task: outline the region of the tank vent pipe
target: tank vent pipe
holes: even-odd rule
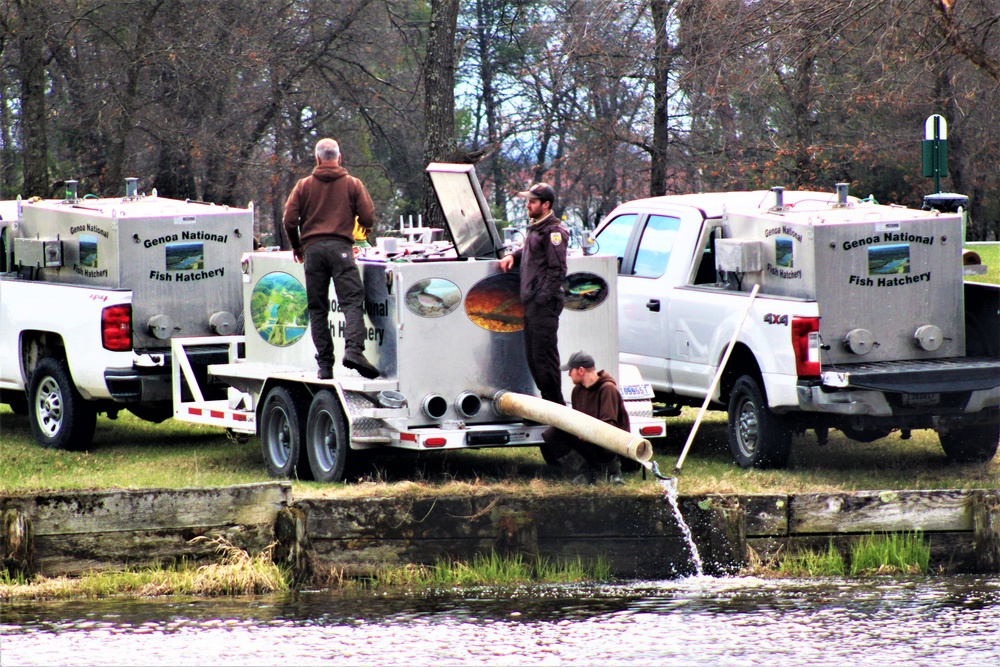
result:
[[[848,193],[849,183],[836,183],[837,205],[843,207],[847,206],[848,202]]]
[[[776,186],[771,188],[771,190],[774,194],[775,198],[775,202],[774,206],[771,210],[780,211],[784,209],[783,199],[784,187],[780,186]]]
[[[137,190],[138,178],[133,177],[129,177],[125,179],[126,185],[126,198],[131,199],[137,199]]]
[[[78,180],[68,180],[65,182],[66,190],[66,195],[65,202],[76,202],[78,198]]]

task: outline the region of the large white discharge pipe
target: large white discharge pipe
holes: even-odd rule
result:
[[[500,391],[493,398],[494,405],[500,413],[554,426],[577,437],[643,464],[652,459],[653,449],[649,441],[564,405],[560,405],[541,398],[508,391]]]

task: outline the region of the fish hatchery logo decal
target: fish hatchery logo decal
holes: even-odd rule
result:
[[[257,282],[252,291],[250,309],[253,326],[264,341],[278,347],[286,347],[295,343],[304,335],[308,325],[307,299],[305,288],[296,278],[284,272],[273,272],[264,276]]]
[[[571,310],[584,311],[595,308],[605,301],[609,293],[608,283],[601,277],[595,274],[586,272],[578,272],[567,275],[564,285],[566,294],[564,307]]]
[[[414,283],[407,291],[405,297],[405,304],[410,311],[419,316],[431,318],[442,317],[456,310],[461,303],[462,294],[458,286],[448,280],[441,278],[427,278]]]
[[[524,324],[524,310],[520,298],[520,282],[519,275],[515,273],[502,273],[489,276],[476,283],[468,292],[465,302],[465,311],[470,320],[478,326],[489,331],[503,333],[522,331]]]

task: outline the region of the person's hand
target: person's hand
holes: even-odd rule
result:
[[[514,259],[512,255],[507,255],[501,259],[499,263],[500,267],[503,272],[507,272],[512,268],[514,263]]]
[[[300,263],[304,263],[304,260],[299,250],[295,249],[293,249],[293,257],[295,262]]]

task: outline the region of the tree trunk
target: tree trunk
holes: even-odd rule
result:
[[[19,56],[18,71],[21,87],[21,136],[23,148],[23,182],[22,193],[25,197],[36,196],[49,197],[48,152],[45,89],[45,62],[43,58],[45,23],[42,11],[33,0],[17,0],[15,4],[21,20],[18,36]]]
[[[454,121],[454,92],[456,63],[455,44],[460,0],[431,0],[431,11],[424,68],[425,106],[425,128],[424,163],[453,160],[456,152]],[[429,176],[425,175],[423,199],[424,224],[443,228],[444,218],[432,187]]]
[[[651,0],[650,5],[652,21],[654,25],[654,61],[653,68],[654,84],[653,107],[653,133],[650,154],[650,173],[649,196],[666,195],[666,158],[669,142],[668,131],[669,127],[667,78],[671,67],[672,50],[669,43],[666,24],[672,0]]]

